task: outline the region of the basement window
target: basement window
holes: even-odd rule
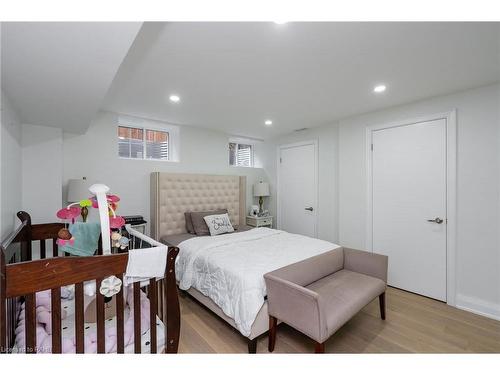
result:
[[[253,167],[253,148],[251,144],[246,144],[233,142],[229,142],[229,163],[231,166],[248,167]]]
[[[173,125],[156,122],[149,120],[139,119],[128,117],[119,117],[117,133],[118,137],[118,157],[128,159],[168,161],[178,161],[179,144],[179,128]]]
[[[118,129],[118,149],[119,157],[123,158],[142,159],[165,160],[169,160],[169,133],[165,131],[154,130],[150,129],[119,126]]]

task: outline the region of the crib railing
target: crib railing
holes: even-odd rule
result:
[[[18,215],[22,223],[11,236],[2,244],[0,258],[0,353],[10,352],[13,348],[15,328],[19,315],[21,301],[25,303],[25,353],[37,353],[36,310],[36,292],[51,290],[52,353],[62,353],[61,308],[61,287],[75,284],[75,331],[76,353],[84,353],[85,349],[84,336],[84,282],[95,280],[98,292],[104,278],[114,275],[122,280],[127,266],[128,254],[99,255],[88,257],[58,257],[58,250],[55,239],[62,224],[48,224],[32,225],[28,214],[21,211]],[[146,287],[137,282],[133,284],[134,353],[141,353],[141,305],[140,300],[141,288],[147,290],[150,307],[150,352],[155,353],[158,346],[156,318],[157,314],[165,325],[165,353],[177,353],[180,330],[180,311],[175,276],[175,260],[179,249],[171,246],[168,250],[167,264],[164,278],[160,280],[150,279]],[[96,292],[96,315],[97,353],[105,353],[105,304],[104,295]],[[116,351],[121,354],[125,352],[124,335],[125,309],[122,287],[116,298],[116,334],[117,342]],[[32,260],[32,241],[40,241],[40,260]],[[44,241],[53,239],[53,248],[52,257],[47,257]],[[12,252],[12,244],[21,245]]]

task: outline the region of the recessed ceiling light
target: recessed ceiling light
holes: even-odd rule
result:
[[[386,86],[384,85],[378,85],[374,87],[373,91],[376,93],[381,93],[385,91],[386,90]]]
[[[265,123],[265,125],[269,126],[273,124],[272,120],[266,120]]]
[[[180,97],[177,95],[170,95],[169,100],[175,103],[179,102],[180,101]]]

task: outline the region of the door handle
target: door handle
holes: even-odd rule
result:
[[[306,207],[305,210],[309,211],[313,211],[313,207]]]
[[[436,219],[430,219],[426,220],[429,222],[433,222],[438,224],[442,224],[444,221],[444,220],[438,217],[434,218]]]

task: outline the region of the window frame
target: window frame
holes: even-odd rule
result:
[[[170,161],[171,157],[171,148],[170,150],[171,142],[171,136],[169,130],[165,129],[159,129],[150,127],[146,127],[142,130],[144,131],[143,136],[143,148],[144,152],[143,153],[144,157],[143,160],[164,161]],[[163,159],[147,158],[147,133],[148,129],[149,131],[158,132],[162,132],[167,134],[167,158]],[[153,142],[151,143],[155,143],[157,142]]]
[[[119,133],[119,128],[124,128],[141,130],[142,132],[142,152],[143,156],[142,158],[124,157],[120,156],[120,152],[119,147],[117,151],[118,156],[120,159],[141,160],[147,160],[144,158],[145,150],[145,129],[141,127],[136,126],[122,125],[119,124],[117,129]],[[118,148],[120,139],[119,134],[118,136]],[[129,138],[129,148],[130,146],[130,139],[132,139],[133,138]],[[137,139],[137,142],[139,142],[139,139]]]
[[[238,149],[239,145],[249,146],[250,148],[250,165],[246,166],[246,165],[231,164],[230,161],[230,155],[228,155],[228,162],[230,167],[247,168],[254,168],[254,144],[253,144],[249,142],[245,143],[240,141],[230,139],[228,142],[228,149],[230,144],[235,144],[236,146],[236,153],[235,157],[237,162]],[[229,149],[228,152],[230,152]]]
[[[119,151],[117,148],[116,153],[118,159],[129,160],[176,163],[179,162],[179,154],[180,130],[178,126],[156,121],[126,116],[118,116],[116,127],[116,136],[118,133],[118,129],[121,127],[140,129],[143,131],[143,138],[142,142],[143,148],[143,158],[123,157],[119,155]],[[146,130],[159,131],[164,132],[168,134],[168,159],[164,159],[146,158]],[[118,148],[118,141],[115,146]]]

